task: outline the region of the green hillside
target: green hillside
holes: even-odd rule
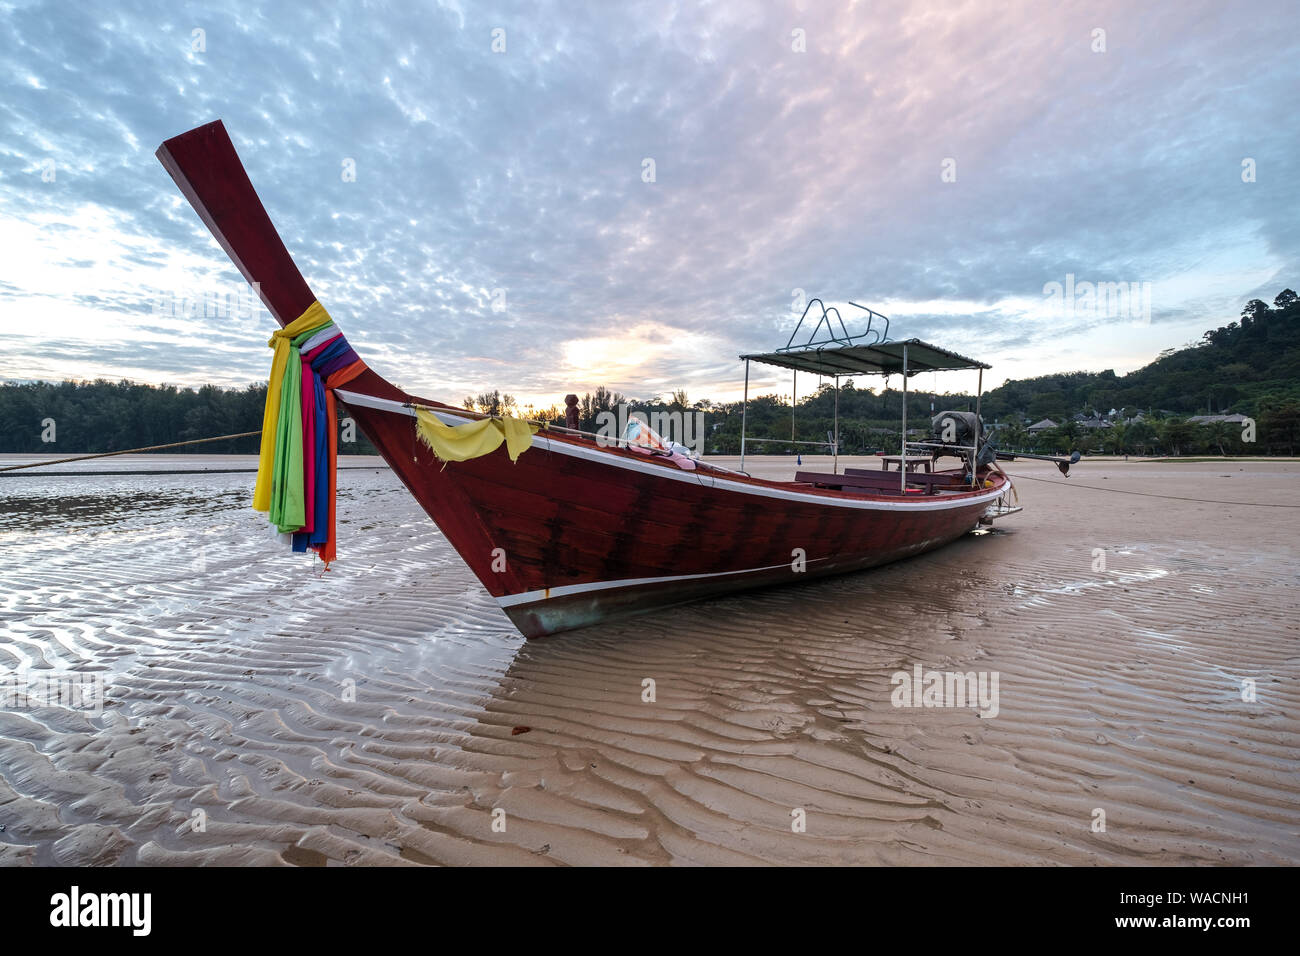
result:
[[[1009,382],[987,393],[983,401],[990,419],[1024,416],[1035,421],[1045,418],[1059,420],[1084,411],[1108,412],[1111,408],[1158,410],[1188,415],[1236,412],[1256,416],[1270,405],[1285,401],[1300,401],[1300,299],[1289,288],[1277,296],[1272,307],[1253,299],[1242,312],[1241,320],[1207,332],[1195,347],[1167,351],[1150,364],[1121,377],[1112,371],[1063,373]]]

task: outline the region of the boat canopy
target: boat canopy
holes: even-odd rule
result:
[[[982,390],[982,374],[990,365],[914,338],[901,341],[888,341],[889,318],[865,306],[848,303],[868,314],[867,330],[858,335],[850,335],[837,308],[827,306],[815,297],[808,303],[785,348],[765,353],[742,354],[740,358],[745,362],[745,383],[742,407],[740,468],[744,471],[750,362],[755,362],[792,370],[791,417],[791,440],[758,438],[748,440],[800,446],[829,446],[833,457],[832,472],[838,473],[839,430],[838,417],[840,378],[855,375],[902,375],[903,406],[899,494],[906,494],[908,377],[919,372],[949,370],[977,370],[979,374],[974,414],[978,422]],[[831,378],[835,380],[833,428],[826,443],[795,440],[794,412],[797,407],[797,374],[800,370]],[[794,342],[814,306],[820,307],[821,313],[804,343],[796,346]],[[977,433],[970,447],[971,463],[978,461],[980,437]],[[975,483],[977,469],[972,463],[971,482]],[[829,338],[818,338],[824,327]]]
[[[917,339],[903,341],[880,342],[875,344],[820,346],[777,350],[773,352],[741,355],[742,360],[833,377],[860,374],[898,375],[906,369],[908,375],[928,371],[973,369],[984,370],[991,366]]]

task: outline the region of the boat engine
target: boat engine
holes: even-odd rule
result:
[[[943,411],[931,418],[932,437],[928,444],[939,454],[948,454],[965,459],[969,459],[969,448],[974,445],[977,434],[979,439],[978,463],[983,466],[994,462],[997,457],[997,450],[987,433],[981,418],[971,412],[953,411]],[[950,451],[937,446],[953,446]]]
[[[981,419],[971,412],[945,411],[934,416],[932,420],[932,438],[926,442],[909,444],[914,448],[923,448],[933,452],[936,456],[949,455],[963,459],[969,468],[970,449],[978,429],[979,439],[978,464],[986,467],[997,461],[1013,461],[1019,458],[1047,461],[1055,463],[1063,476],[1068,477],[1070,466],[1079,462],[1081,458],[1080,451],[1074,450],[1069,456],[1045,455],[1020,452],[1010,453],[998,451],[994,440],[989,435]]]

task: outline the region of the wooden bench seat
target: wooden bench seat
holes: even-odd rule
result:
[[[880,494],[899,493],[899,477],[897,472],[889,473],[874,471],[868,474],[829,473],[806,471],[796,471],[795,481],[811,484],[819,487],[854,492]],[[926,483],[914,480],[918,475],[909,474],[907,480],[908,487],[928,493],[934,493],[931,487]]]
[[[961,475],[951,472],[939,472],[930,474],[913,472],[908,474],[907,481],[932,488],[956,487],[965,484]],[[845,468],[845,475],[860,478],[872,479],[880,481],[885,479],[897,488],[898,482],[898,472],[883,473],[879,471],[857,468]]]

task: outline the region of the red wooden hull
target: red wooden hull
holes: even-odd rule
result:
[[[586,439],[553,433],[539,434],[515,464],[503,448],[477,459],[443,464],[415,436],[410,402],[432,406],[451,417],[460,410],[409,396],[369,370],[336,392],[379,451],[518,628],[531,637],[718,594],[872,567],[938,547],[974,529],[986,508],[1006,489],[1005,479],[992,474],[990,487],[963,493],[917,496],[853,493],[723,474],[703,469],[693,472],[619,448],[604,448]],[[159,159],[281,325],[289,324],[316,298],[294,264],[251,185],[219,120],[167,141],[158,151]]]
[[[479,459],[444,464],[412,439],[413,421],[404,411],[365,406],[357,393],[339,393],[369,438],[522,633],[537,636],[724,593],[864,569],[936,548],[974,529],[985,509],[1005,490],[1004,484],[963,494],[913,498],[833,492],[800,485],[698,471],[686,472],[627,450],[608,448],[567,436],[536,436],[533,447],[512,464],[503,448]]]

